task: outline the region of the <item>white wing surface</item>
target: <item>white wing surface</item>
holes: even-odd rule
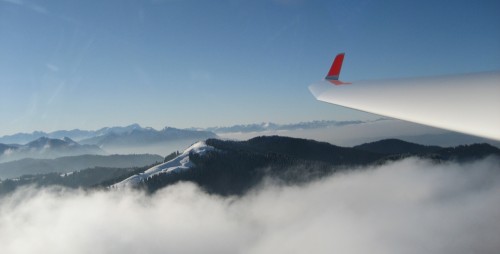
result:
[[[338,54],[325,80],[309,86],[310,91],[318,100],[354,109],[408,121],[493,139],[500,140],[500,72],[489,72],[449,76],[403,79],[364,81],[348,83],[338,80],[344,54]]]

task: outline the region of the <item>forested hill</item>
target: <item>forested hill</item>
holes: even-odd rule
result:
[[[263,136],[251,139],[247,141],[225,141],[214,139],[206,140],[207,144],[212,146],[221,150],[242,151],[264,154],[279,154],[292,158],[304,160],[319,161],[330,163],[334,165],[345,164],[353,165],[354,164],[362,164],[369,163],[381,158],[381,155],[371,151],[366,151],[344,147],[337,146],[324,142],[320,142],[313,140],[276,136]]]
[[[387,139],[374,142],[362,144],[354,147],[356,150],[360,150],[372,152],[382,154],[401,154],[405,153],[416,154],[420,154],[431,153],[439,150],[444,148],[437,146],[428,146],[412,143],[397,139]]]
[[[352,147],[353,149],[365,151],[389,156],[384,158],[397,156],[398,157],[417,156],[437,160],[451,160],[464,161],[478,159],[490,155],[500,155],[500,149],[494,146],[485,143],[468,145],[463,145],[452,147],[427,146],[408,142],[396,139],[387,139],[364,144]]]
[[[368,151],[364,149],[340,147],[318,141],[276,136],[254,138],[247,141],[226,141],[215,139],[207,139],[206,144],[215,148],[215,150],[202,155],[190,152],[189,159],[196,165],[189,170],[158,174],[143,181],[140,185],[149,191],[153,192],[170,184],[180,181],[192,181],[211,193],[226,195],[238,195],[244,193],[253,187],[261,183],[264,178],[269,177],[281,182],[290,184],[303,182],[320,178],[340,170],[351,169],[359,166],[383,163],[388,160],[395,160],[411,156],[416,156],[433,160],[437,162],[452,160],[466,161],[480,158],[491,155],[500,156],[500,149],[486,144],[477,144],[452,148],[428,147],[407,143],[401,147],[402,141],[381,141]]]

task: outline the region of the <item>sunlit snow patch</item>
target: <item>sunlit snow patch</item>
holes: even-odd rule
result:
[[[109,187],[112,188],[117,188],[132,187],[143,181],[148,178],[158,174],[174,172],[188,169],[193,167],[195,165],[189,159],[189,155],[191,152],[195,154],[203,155],[208,151],[215,150],[215,148],[207,145],[203,140],[192,145],[181,154],[175,158],[167,162],[158,165],[151,168],[147,170],[142,173],[132,176],[120,182]]]

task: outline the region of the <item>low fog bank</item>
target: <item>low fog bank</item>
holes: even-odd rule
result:
[[[302,186],[286,186],[267,183],[241,198],[223,198],[205,193],[192,184],[186,183],[177,184],[164,189],[151,196],[135,191],[108,191],[84,192],[55,188],[39,190],[24,189],[0,200],[0,253],[336,253],[499,253],[500,247],[500,158],[489,158],[465,164],[448,163],[434,164],[428,161],[411,158],[377,167],[340,173]]]

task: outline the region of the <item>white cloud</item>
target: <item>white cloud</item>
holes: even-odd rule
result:
[[[169,187],[149,197],[137,192],[95,192],[71,191],[62,189],[24,190],[0,201],[0,244],[2,253],[498,253],[500,242],[496,239],[500,233],[500,160],[492,158],[461,165],[450,163],[434,165],[426,161],[408,159],[379,167],[339,174],[307,185],[286,187],[269,184],[241,198],[225,198],[205,194],[193,185],[185,183]]]

